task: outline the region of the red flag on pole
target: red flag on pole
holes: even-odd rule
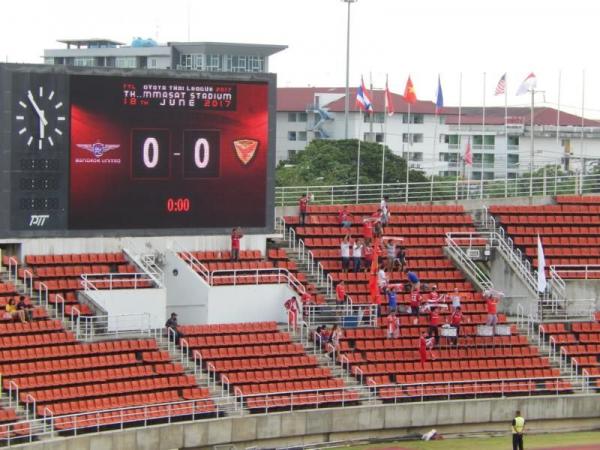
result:
[[[415,104],[417,100],[415,89],[411,79],[410,76],[409,76],[405,86],[404,97],[405,101],[410,104]]]
[[[391,117],[394,113],[394,108],[391,93],[388,87],[388,79],[386,74],[386,82],[384,95],[385,105],[385,112]]]
[[[472,153],[470,141],[470,136],[467,141],[467,143],[464,156],[464,160],[466,165],[472,166]]]

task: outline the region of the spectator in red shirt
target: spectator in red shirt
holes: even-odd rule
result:
[[[352,218],[348,210],[347,206],[344,206],[342,210],[339,211],[338,216],[338,221],[342,228],[346,228],[347,229],[351,227],[352,223]]]
[[[299,223],[300,225],[304,225],[306,220],[307,214],[307,209],[309,201],[309,197],[308,194],[304,194],[299,200]]]
[[[335,291],[336,289],[336,300],[338,304],[343,303],[346,299],[346,292],[345,285],[343,281],[340,281],[337,285]]]
[[[432,307],[430,313],[428,332],[429,337],[435,336],[435,345],[438,346],[439,344],[439,326],[441,321],[439,313],[437,307]]]
[[[297,318],[299,307],[298,309],[298,304],[297,300],[295,296],[294,296],[285,301],[284,306],[287,312],[288,318],[288,328],[291,328],[295,334],[297,328]]]
[[[418,288],[412,288],[410,296],[410,302],[411,314],[414,318],[413,320],[413,324],[418,324],[419,317],[420,313],[420,308],[422,300],[422,296]]]
[[[239,261],[240,245],[240,239],[244,236],[242,232],[240,227],[232,228],[231,237],[231,257],[232,261]]]
[[[433,342],[433,338],[428,338],[426,333],[422,332],[419,339],[419,352],[421,364],[427,362],[427,350],[432,348]],[[430,351],[432,359],[435,360],[436,358],[433,352],[434,351]]]
[[[486,300],[487,314],[487,318],[486,325],[495,327],[497,323],[498,319],[497,314],[497,307],[499,300],[492,295],[488,295]]]
[[[460,307],[457,307],[453,312],[451,315],[450,320],[450,325],[456,329],[456,337],[453,338],[452,343],[456,346],[458,346],[458,340],[461,324],[463,319],[463,315]]]
[[[387,335],[388,339],[394,338],[398,338],[399,336],[400,321],[399,318],[394,311],[389,313],[386,319],[387,329]]]
[[[372,219],[368,218],[363,218],[362,232],[364,240],[369,240],[369,241],[373,239],[373,223]]]
[[[371,267],[373,258],[373,249],[371,245],[367,242],[365,242],[363,246],[362,254],[363,254],[365,273],[369,271]]]

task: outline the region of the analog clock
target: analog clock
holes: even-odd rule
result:
[[[52,149],[62,138],[66,129],[66,117],[65,112],[66,106],[53,89],[38,85],[24,91],[15,108],[14,120],[15,125],[14,129],[16,133],[28,149],[35,150]]]

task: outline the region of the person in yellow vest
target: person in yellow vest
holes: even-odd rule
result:
[[[523,441],[523,436],[525,424],[525,419],[521,415],[520,411],[517,410],[514,418],[512,422],[512,432],[513,450],[524,450]]]

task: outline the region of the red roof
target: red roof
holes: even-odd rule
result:
[[[320,104],[325,107],[330,111],[335,112],[343,112],[345,104],[345,88],[333,87],[310,87],[306,88],[277,88],[277,111],[305,111],[308,105],[314,104],[314,94],[320,94],[335,93],[342,94],[341,98],[328,104]],[[370,96],[375,112],[383,112],[384,108],[384,90],[374,90],[369,92]],[[411,106],[411,112],[417,113],[432,114],[435,112],[435,103],[428,101],[417,101],[417,103]],[[408,103],[404,102],[404,97],[398,94],[392,93],[392,100],[394,107],[394,111],[400,113],[408,111]],[[355,101],[357,88],[350,88],[350,111],[356,111]]]
[[[553,108],[545,107],[534,108],[534,123],[537,125],[556,125],[557,121],[557,110]],[[482,116],[483,109],[480,107],[463,107],[461,111],[461,124],[468,125],[480,125],[483,123]],[[524,107],[509,107],[507,111],[508,119],[508,123],[521,123],[527,125],[531,123],[530,112],[530,108]],[[504,125],[505,115],[505,111],[504,107],[492,107],[486,109],[486,118],[485,123],[489,125]],[[559,116],[560,126],[581,126],[581,117],[561,111]],[[458,112],[458,108],[454,107],[444,108],[443,113],[446,117],[446,124],[453,125],[457,125],[459,121]],[[600,126],[600,121],[588,119],[583,119],[584,126],[592,127],[596,127]]]

